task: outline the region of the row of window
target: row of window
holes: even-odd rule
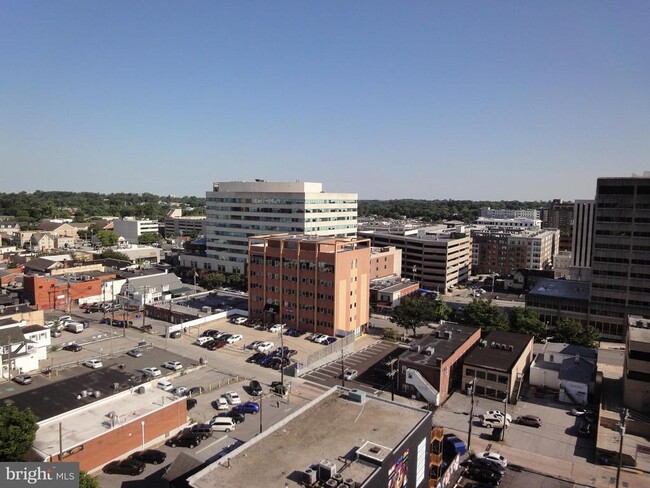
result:
[[[475,370],[471,368],[466,368],[465,373],[468,376],[489,381],[496,382],[503,384],[508,384],[508,376],[502,375],[498,375],[495,373],[486,372],[481,370]]]

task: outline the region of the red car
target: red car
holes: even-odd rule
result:
[[[218,349],[225,347],[228,343],[224,341],[211,341],[206,347],[207,349],[212,351]]]

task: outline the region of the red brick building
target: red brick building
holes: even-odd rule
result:
[[[249,317],[262,319],[266,322],[284,323],[289,327],[331,335],[364,332],[369,320],[369,279],[370,239],[336,238],[307,236],[276,235],[249,237]]]
[[[79,299],[95,296],[100,296],[102,293],[102,282],[107,279],[115,279],[115,274],[108,274],[101,277],[92,277],[88,276],[76,277],[47,276],[39,275],[25,275],[23,279],[24,295],[24,299],[34,306],[38,309],[65,309],[68,305],[78,303]]]

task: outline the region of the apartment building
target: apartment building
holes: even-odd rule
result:
[[[592,250],[596,206],[594,200],[576,200],[574,206],[574,215],[572,237],[572,258],[570,276],[572,279],[591,280]]]
[[[116,234],[124,238],[129,243],[134,244],[138,244],[139,237],[144,233],[159,233],[159,225],[157,221],[153,220],[141,220],[133,218],[126,218],[124,219],[118,219],[113,221],[113,229]]]
[[[571,250],[572,238],[572,233],[574,217],[574,202],[566,202],[560,199],[554,199],[548,209],[543,209],[542,214],[542,227],[545,229],[560,229],[560,250]]]
[[[346,335],[353,332],[358,335],[364,332],[369,320],[369,285],[370,239],[338,238],[298,235],[270,235],[249,238],[248,252],[250,259],[248,276],[249,282],[249,317],[262,319],[266,322],[280,322],[299,329],[331,335]]]
[[[370,264],[370,281],[395,276],[397,277],[401,276],[402,266],[402,250],[392,246],[388,246],[384,247],[371,247]]]
[[[476,274],[494,273],[510,275],[519,269],[540,270],[550,268],[553,263],[553,258],[558,251],[559,243],[559,231],[554,229],[540,230],[528,230],[515,233],[477,229],[472,231],[472,268]]]
[[[257,180],[253,182],[214,182],[212,191],[206,193],[206,236],[207,240],[206,257],[198,264],[200,268],[229,273],[246,273],[248,238],[257,235],[292,233],[328,237],[355,237],[357,232],[357,207],[358,195],[350,193],[330,193],[323,191],[322,183],[298,182],[271,182]]]
[[[206,216],[183,216],[182,209],[177,208],[169,211],[164,220],[165,228],[164,233],[165,237],[180,236],[193,234],[200,235],[205,235],[206,227]]]
[[[493,209],[489,207],[481,207],[479,216],[492,219],[512,219],[521,218],[538,220],[541,218],[539,209]]]
[[[470,237],[462,226],[450,229],[445,226],[436,226],[395,233],[373,232],[361,232],[360,235],[371,239],[373,247],[392,246],[402,250],[402,276],[419,282],[423,288],[444,293],[450,288],[467,281],[471,268],[471,244]]]
[[[533,219],[521,217],[506,219],[508,218],[495,218],[479,217],[474,222],[475,225],[484,226],[490,229],[496,229],[504,231],[520,232],[520,231],[532,229],[537,229],[541,228],[542,222],[540,219]]]
[[[635,177],[601,178],[597,179],[596,209],[593,240],[591,297],[590,310],[590,324],[597,328],[607,337],[622,339],[626,337],[627,314],[650,316],[650,172],[643,176]]]

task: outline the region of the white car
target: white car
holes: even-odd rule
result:
[[[44,323],[44,327],[49,328],[53,327],[54,325],[54,321],[47,321]]]
[[[507,422],[510,423],[512,422],[512,418],[510,414],[505,414],[503,412],[496,410],[490,410],[485,412],[485,417],[499,417],[503,418],[504,416],[505,415]]]
[[[320,344],[324,342],[328,339],[329,336],[324,334],[319,334],[313,338],[312,341]]]
[[[215,406],[217,410],[229,410],[230,408],[229,404],[226,398],[222,396],[215,401]]]
[[[276,333],[281,331],[285,326],[285,324],[275,324],[269,328],[269,332]]]
[[[184,396],[185,392],[189,389],[186,387],[180,386],[182,387],[178,387],[174,388],[172,392],[174,395],[179,397]]]
[[[355,379],[358,375],[358,371],[354,369],[349,369],[348,367],[343,374],[344,379],[349,381]]]
[[[503,456],[493,452],[482,452],[475,455],[476,458],[480,459],[484,459],[499,465],[504,468],[508,465],[507,459]]]
[[[66,315],[59,317],[59,319],[58,319],[61,324],[63,324],[68,321],[72,321],[72,317],[70,315]]]
[[[88,367],[94,369],[101,368],[103,365],[101,361],[97,359],[87,359],[83,364]]]
[[[584,407],[574,407],[571,411],[572,415],[577,416],[587,415],[591,415],[593,413],[592,410],[588,409]]]
[[[174,388],[171,382],[165,379],[162,379],[158,381],[158,388],[163,390],[166,391],[172,391]]]
[[[233,344],[243,339],[243,336],[239,334],[234,334],[228,338],[226,342],[230,344]]]
[[[268,342],[263,342],[256,347],[256,351],[263,353],[267,353],[271,351],[274,347],[274,343],[272,342],[266,341]]]
[[[241,399],[239,395],[235,392],[231,391],[225,394],[225,397],[227,401],[230,405],[237,405],[241,404]]]
[[[162,366],[166,368],[166,369],[175,370],[175,371],[178,370],[182,369],[182,365],[180,362],[176,361],[168,361]]]
[[[146,376],[151,377],[157,377],[162,375],[162,373],[158,368],[154,367],[147,367],[142,369],[142,371]]]
[[[253,341],[253,342],[247,345],[246,346],[245,348],[249,350],[255,350],[257,347],[258,346],[264,342],[262,341]]]

